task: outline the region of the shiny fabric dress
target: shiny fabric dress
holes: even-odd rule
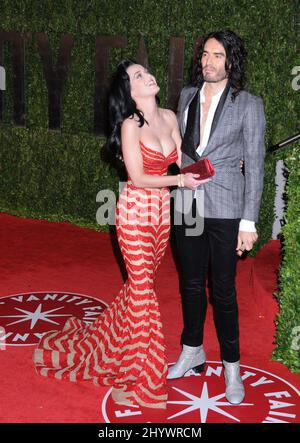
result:
[[[117,236],[128,274],[128,279],[109,307],[90,325],[86,326],[82,321],[74,317],[69,318],[62,330],[50,331],[44,335],[33,355],[36,371],[43,376],[72,381],[91,380],[97,385],[112,386],[112,398],[119,404],[138,404],[145,407],[165,408],[167,400],[166,382],[167,366],[159,305],[154,287],[156,273],[167,246],[170,228],[170,196],[168,188],[135,188],[129,178],[119,197],[116,213]],[[177,160],[176,148],[166,157],[158,151],[149,148],[140,142],[145,174],[166,175],[168,166]]]

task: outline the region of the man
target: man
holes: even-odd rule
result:
[[[208,34],[200,45],[195,72],[196,78],[194,85],[184,88],[181,94],[178,109],[178,118],[183,139],[182,148],[182,167],[188,166],[203,157],[208,157],[215,169],[215,174],[209,182],[199,186],[195,194],[190,198],[191,191],[179,189],[177,193],[175,207],[184,214],[184,222],[176,227],[176,242],[178,251],[184,327],[181,338],[182,352],[176,364],[169,369],[168,379],[180,378],[189,370],[193,368],[195,372],[204,370],[206,358],[203,346],[203,330],[207,306],[207,301],[205,288],[209,259],[211,264],[212,290],[216,323],[224,369],[226,388],[226,399],[233,404],[240,404],[244,398],[244,388],[240,373],[239,329],[235,282],[237,260],[244,250],[250,251],[257,238],[255,224],[258,218],[261,197],[263,188],[264,166],[264,144],[265,120],[262,99],[244,91],[246,51],[242,40],[232,31],[220,31]],[[191,220],[196,213],[196,219],[202,216],[203,228],[201,232],[192,233],[187,219]],[[202,197],[204,216],[196,210]],[[240,159],[244,159],[244,175],[240,168]]]

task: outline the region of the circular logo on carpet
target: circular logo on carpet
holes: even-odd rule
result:
[[[283,423],[299,422],[300,413],[299,392],[293,385],[281,378],[266,371],[241,364],[241,375],[243,379],[246,393],[244,401],[239,405],[232,405],[226,400],[225,393],[224,370],[221,362],[208,362],[204,373],[196,375],[190,370],[183,378],[175,380],[168,380],[168,401],[166,410],[145,408],[138,405],[130,406],[121,406],[114,403],[110,394],[111,388],[107,393],[102,403],[102,413],[106,422],[113,422],[124,423],[128,422],[161,423]]]
[[[108,306],[102,301],[92,297],[81,294],[65,292],[36,292],[32,293],[23,293],[0,298],[0,320],[1,340],[2,346],[17,346],[34,345],[38,344],[43,335],[50,330],[61,329],[65,323],[70,317],[74,316],[84,321],[87,325],[92,323],[96,318]]]

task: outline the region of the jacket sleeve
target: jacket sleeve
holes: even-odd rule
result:
[[[260,97],[251,96],[247,106],[243,121],[244,158],[245,164],[245,182],[244,205],[242,219],[251,220],[257,222],[258,218],[263,188],[264,176],[264,168],[265,146],[264,140],[266,123],[265,118],[263,102]]]

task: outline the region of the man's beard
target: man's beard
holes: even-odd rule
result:
[[[226,73],[219,74],[216,76],[215,77],[215,73],[213,78],[209,77],[211,76],[211,74],[205,75],[203,72],[203,78],[205,82],[210,83],[215,83],[220,82],[228,78],[228,74],[225,72]]]

